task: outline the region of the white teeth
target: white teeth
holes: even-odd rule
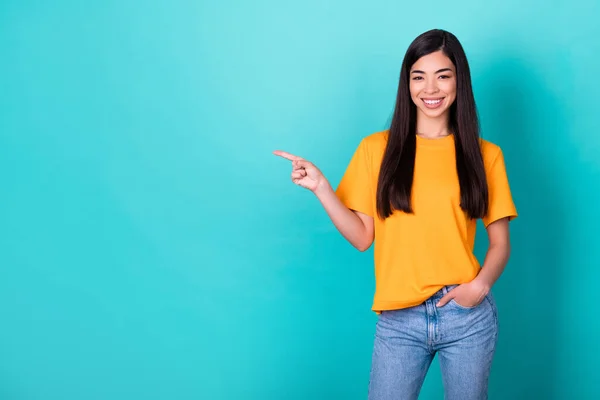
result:
[[[424,100],[425,103],[431,105],[439,104],[442,100],[442,99],[438,100]]]

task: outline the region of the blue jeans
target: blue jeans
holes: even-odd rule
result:
[[[379,316],[376,329],[369,388],[369,400],[412,400],[417,399],[429,367],[436,353],[439,357],[446,400],[478,400],[487,399],[488,381],[498,333],[497,309],[491,292],[479,305],[469,308],[461,306],[453,300],[441,307],[436,307],[437,301],[458,285],[445,286],[425,302],[417,306],[399,310],[383,311]]]

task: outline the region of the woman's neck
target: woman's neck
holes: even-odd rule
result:
[[[417,120],[416,133],[420,136],[433,138],[446,136],[450,134],[449,129],[448,123],[449,121],[448,114],[446,113],[437,118],[430,118],[423,115],[418,115]]]

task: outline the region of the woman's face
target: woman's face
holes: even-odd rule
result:
[[[409,83],[411,97],[418,109],[418,114],[431,118],[438,118],[449,110],[456,97],[456,70],[451,60],[441,51],[438,51],[422,57],[415,62],[410,71],[409,79]]]

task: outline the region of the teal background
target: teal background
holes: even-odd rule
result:
[[[502,329],[490,386],[490,399],[593,399],[600,398],[598,284],[600,280],[598,235],[600,176],[597,95],[600,90],[599,2],[578,0],[551,5],[541,1],[444,2],[354,1],[100,1],[0,1],[0,399],[366,399],[375,316],[370,310],[373,291],[372,250],[359,254],[339,235],[313,195],[289,182],[290,163],[270,153],[279,148],[313,160],[336,186],[360,138],[387,127],[394,103],[398,73],[406,47],[420,32],[437,27],[455,32],[467,51],[485,138],[503,147],[519,217],[511,226],[514,253],[495,289]],[[443,388],[436,359],[422,391],[422,399],[440,399]],[[480,224],[476,248],[479,258],[485,255],[486,235]]]

